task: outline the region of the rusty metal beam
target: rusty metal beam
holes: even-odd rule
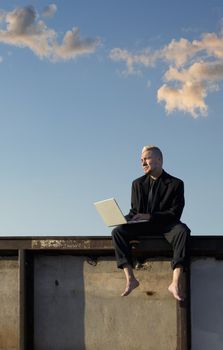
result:
[[[69,251],[80,252],[84,251],[95,252],[112,252],[113,248],[112,241],[110,236],[86,236],[78,237],[80,236],[64,237],[65,236],[55,237],[50,236],[44,237],[34,237],[0,237],[0,255],[18,255],[18,250],[42,250]],[[222,258],[223,256],[223,236],[191,236],[191,256],[212,256]],[[140,242],[136,247],[136,251],[138,251],[155,255],[162,253],[163,254],[171,255],[171,249],[167,242],[161,237],[153,236],[151,237],[143,237]]]
[[[47,237],[0,237],[0,255],[18,255],[18,250],[26,250],[55,251],[66,253],[89,253],[113,254],[114,252],[112,241],[110,236],[88,236],[80,237],[76,236],[70,237],[62,237],[64,236],[56,237],[49,236]],[[223,236],[191,236],[191,256],[212,256],[221,259],[223,258]],[[145,255],[149,254],[149,256],[171,256],[172,252],[170,247],[166,241],[161,237],[151,236],[153,237],[143,237],[139,244],[136,247],[135,251]]]

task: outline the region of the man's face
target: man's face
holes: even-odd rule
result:
[[[149,150],[144,152],[143,152],[141,156],[141,163],[145,174],[154,175],[162,169],[162,160],[158,157],[157,153],[151,150]]]

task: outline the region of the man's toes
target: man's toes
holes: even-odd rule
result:
[[[133,290],[139,286],[139,282],[137,280],[133,282],[128,285],[125,290],[121,295],[122,296],[126,296],[130,294]]]
[[[171,292],[175,298],[179,301],[183,301],[184,299],[180,292],[179,291],[178,287],[171,285],[168,287],[169,292]]]

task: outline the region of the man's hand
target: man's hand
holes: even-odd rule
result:
[[[132,220],[136,221],[143,220],[147,220],[149,221],[151,217],[151,215],[149,213],[145,214],[141,213],[137,213],[139,214],[134,215],[130,221]]]

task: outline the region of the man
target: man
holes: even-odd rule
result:
[[[136,278],[133,271],[130,241],[142,235],[156,234],[163,235],[173,248],[173,258],[171,264],[173,271],[173,277],[168,289],[179,302],[184,299],[180,286],[180,280],[182,271],[186,268],[188,261],[188,246],[190,234],[190,229],[184,224],[180,220],[181,215],[184,207],[184,185],[183,181],[168,174],[163,170],[163,158],[161,150],[155,146],[144,146],[142,150],[141,161],[145,175],[133,181],[132,186],[131,208],[129,213],[126,217],[129,224],[120,225],[113,229],[112,236],[118,267],[123,269],[126,279],[126,287],[121,296],[128,296],[133,290],[139,286],[139,282]]]

